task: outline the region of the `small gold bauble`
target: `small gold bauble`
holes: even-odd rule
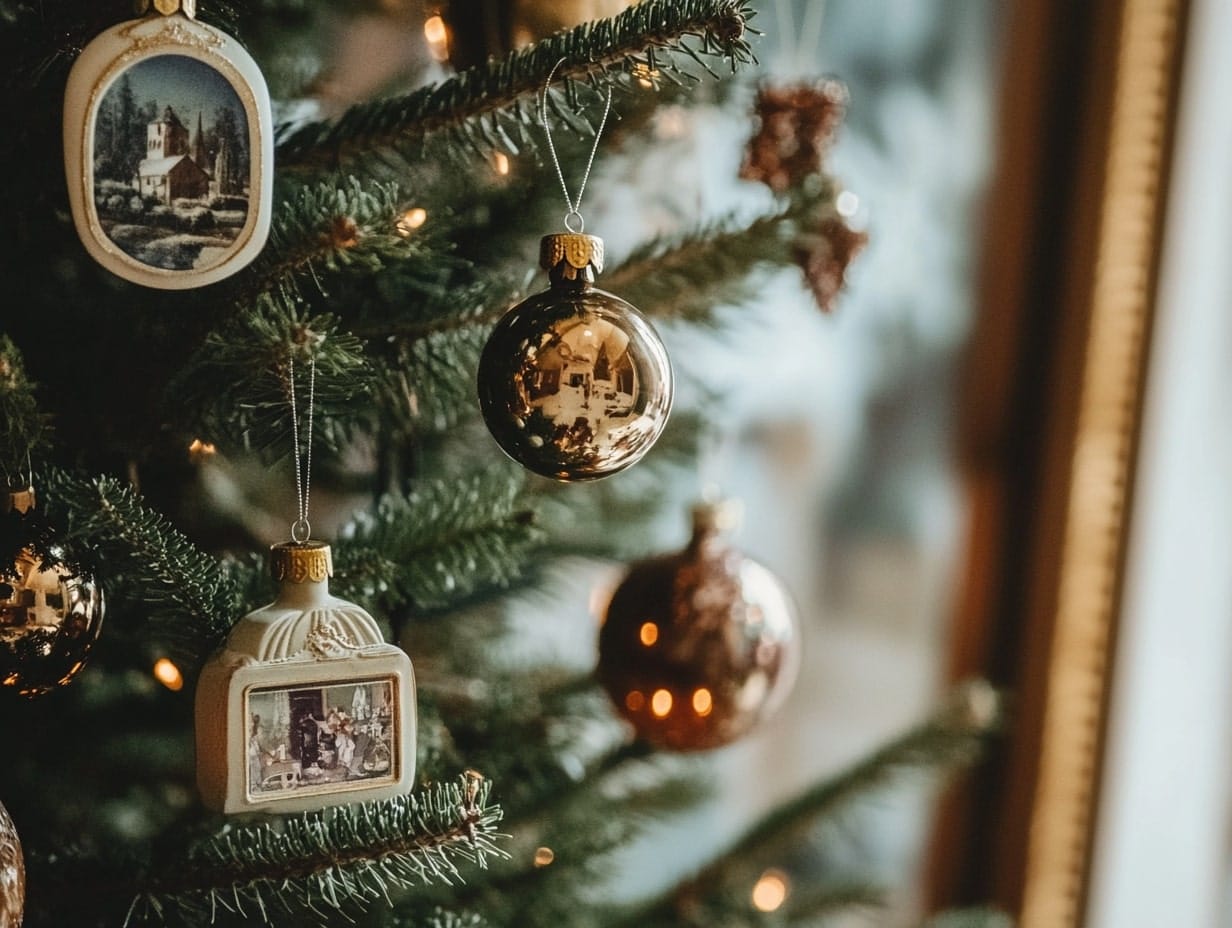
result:
[[[6,809],[0,803],[0,928],[19,928],[23,920],[25,892],[25,876],[23,855],[20,841],[14,824]]]
[[[610,601],[600,633],[598,675],[619,712],[632,723],[640,737],[657,746],[678,751],[697,751],[723,746],[744,735],[770,715],[788,694],[800,666],[800,637],[795,610],[784,587],[770,571],[733,548],[724,536],[735,520],[733,505],[701,506],[695,514],[693,539],[683,551],[642,561],[632,566]]]
[[[38,557],[27,548],[16,558],[10,577],[0,578],[0,686],[14,689],[23,695],[36,696],[67,684],[84,666],[101,630],[103,615],[102,591],[93,580],[62,565],[46,568]]]

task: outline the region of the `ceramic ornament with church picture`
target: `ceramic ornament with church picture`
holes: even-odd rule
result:
[[[273,132],[268,88],[257,64],[235,39],[196,19],[196,0],[143,0],[148,15],[109,28],[86,46],[70,72],[65,95],[64,142],[69,199],[77,230],[89,254],[114,274],[139,284],[160,289],[187,289],[210,284],[234,274],[257,256],[268,237],[272,199]]]

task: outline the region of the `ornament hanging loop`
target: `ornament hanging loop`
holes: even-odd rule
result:
[[[308,516],[310,498],[313,427],[315,407],[315,376],[316,368],[315,357],[309,359],[309,392],[306,415],[306,432],[305,447],[302,457],[298,405],[296,399],[294,348],[288,359],[288,385],[293,437],[293,452],[298,511],[298,517],[291,527],[291,538],[297,544],[303,544],[311,538],[311,527]]]
[[[571,196],[563,174],[563,170],[556,150],[548,115],[548,98],[552,82],[557,71],[567,59],[561,58],[553,67],[546,80],[539,102],[540,118],[545,134],[549,150],[568,209],[564,222],[566,229],[572,234],[581,234],[584,230],[584,220],[580,211],[581,202],[589,179],[598,147],[610,113],[612,98],[612,90],[610,85],[607,92],[603,115],[598,126],[576,198]]]

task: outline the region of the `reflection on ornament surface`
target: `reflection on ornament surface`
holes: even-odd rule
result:
[[[639,736],[658,746],[684,751],[715,748],[739,738],[773,713],[788,693],[799,669],[800,637],[796,612],[783,585],[769,570],[732,548],[724,536],[730,505],[700,506],[695,514],[694,537],[684,551],[635,563],[613,596],[600,633],[600,659],[598,675],[620,713],[634,725]]]
[[[479,377],[481,402],[489,428],[505,452],[532,471],[561,480],[585,480],[608,476],[636,462],[653,445],[666,423],[672,399],[672,374],[666,350],[650,323],[629,303],[605,291],[586,286],[556,286],[519,304],[498,323],[481,357]]]
[[[14,688],[23,695],[35,696],[67,684],[84,665],[101,630],[103,611],[102,591],[93,580],[62,565],[44,569],[42,561],[26,549],[14,562],[10,576],[0,579],[0,685]]]
[[[23,856],[20,841],[14,824],[3,805],[0,803],[0,928],[17,928],[22,924],[25,892],[25,877]]]

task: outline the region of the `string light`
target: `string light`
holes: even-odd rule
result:
[[[153,674],[160,683],[173,692],[178,692],[183,688],[184,680],[181,671],[173,662],[166,658],[160,658],[153,667]]]
[[[408,237],[426,222],[428,217],[427,211],[420,207],[414,207],[406,211],[397,221],[396,226],[398,233],[404,237]]]
[[[658,84],[658,79],[660,76],[660,71],[643,62],[638,62],[634,64],[631,72],[633,76],[644,89],[654,89]]]
[[[637,690],[632,690],[626,694],[625,701],[626,707],[633,712],[637,712],[644,708],[645,704],[645,697],[643,693]]]
[[[536,849],[533,863],[536,868],[542,868],[548,866],[554,862],[555,854],[553,850],[549,847],[544,846]]]
[[[700,687],[694,691],[692,698],[692,705],[695,713],[700,717],[706,717],[711,713],[713,706],[713,699],[710,690],[704,687]]]
[[[640,627],[639,636],[641,642],[644,646],[649,647],[653,646],[657,641],[659,637],[659,630],[657,625],[653,622],[646,622]]]
[[[436,61],[445,61],[449,58],[448,37],[448,29],[441,15],[435,14],[427,19],[424,24],[424,34],[431,54]]]
[[[511,163],[508,155],[499,151],[494,154],[493,161],[495,171],[498,175],[505,176],[509,174],[511,169]]]
[[[779,870],[771,868],[765,871],[754,885],[751,895],[751,900],[754,907],[761,912],[768,913],[778,910],[784,904],[789,892],[789,882],[786,874]]]
[[[659,718],[663,718],[670,714],[672,708],[673,702],[672,694],[666,689],[658,689],[654,693],[651,699],[651,709],[653,714]]]
[[[216,454],[216,446],[212,443],[203,441],[199,438],[195,438],[190,444],[188,449],[191,458],[207,457]]]

